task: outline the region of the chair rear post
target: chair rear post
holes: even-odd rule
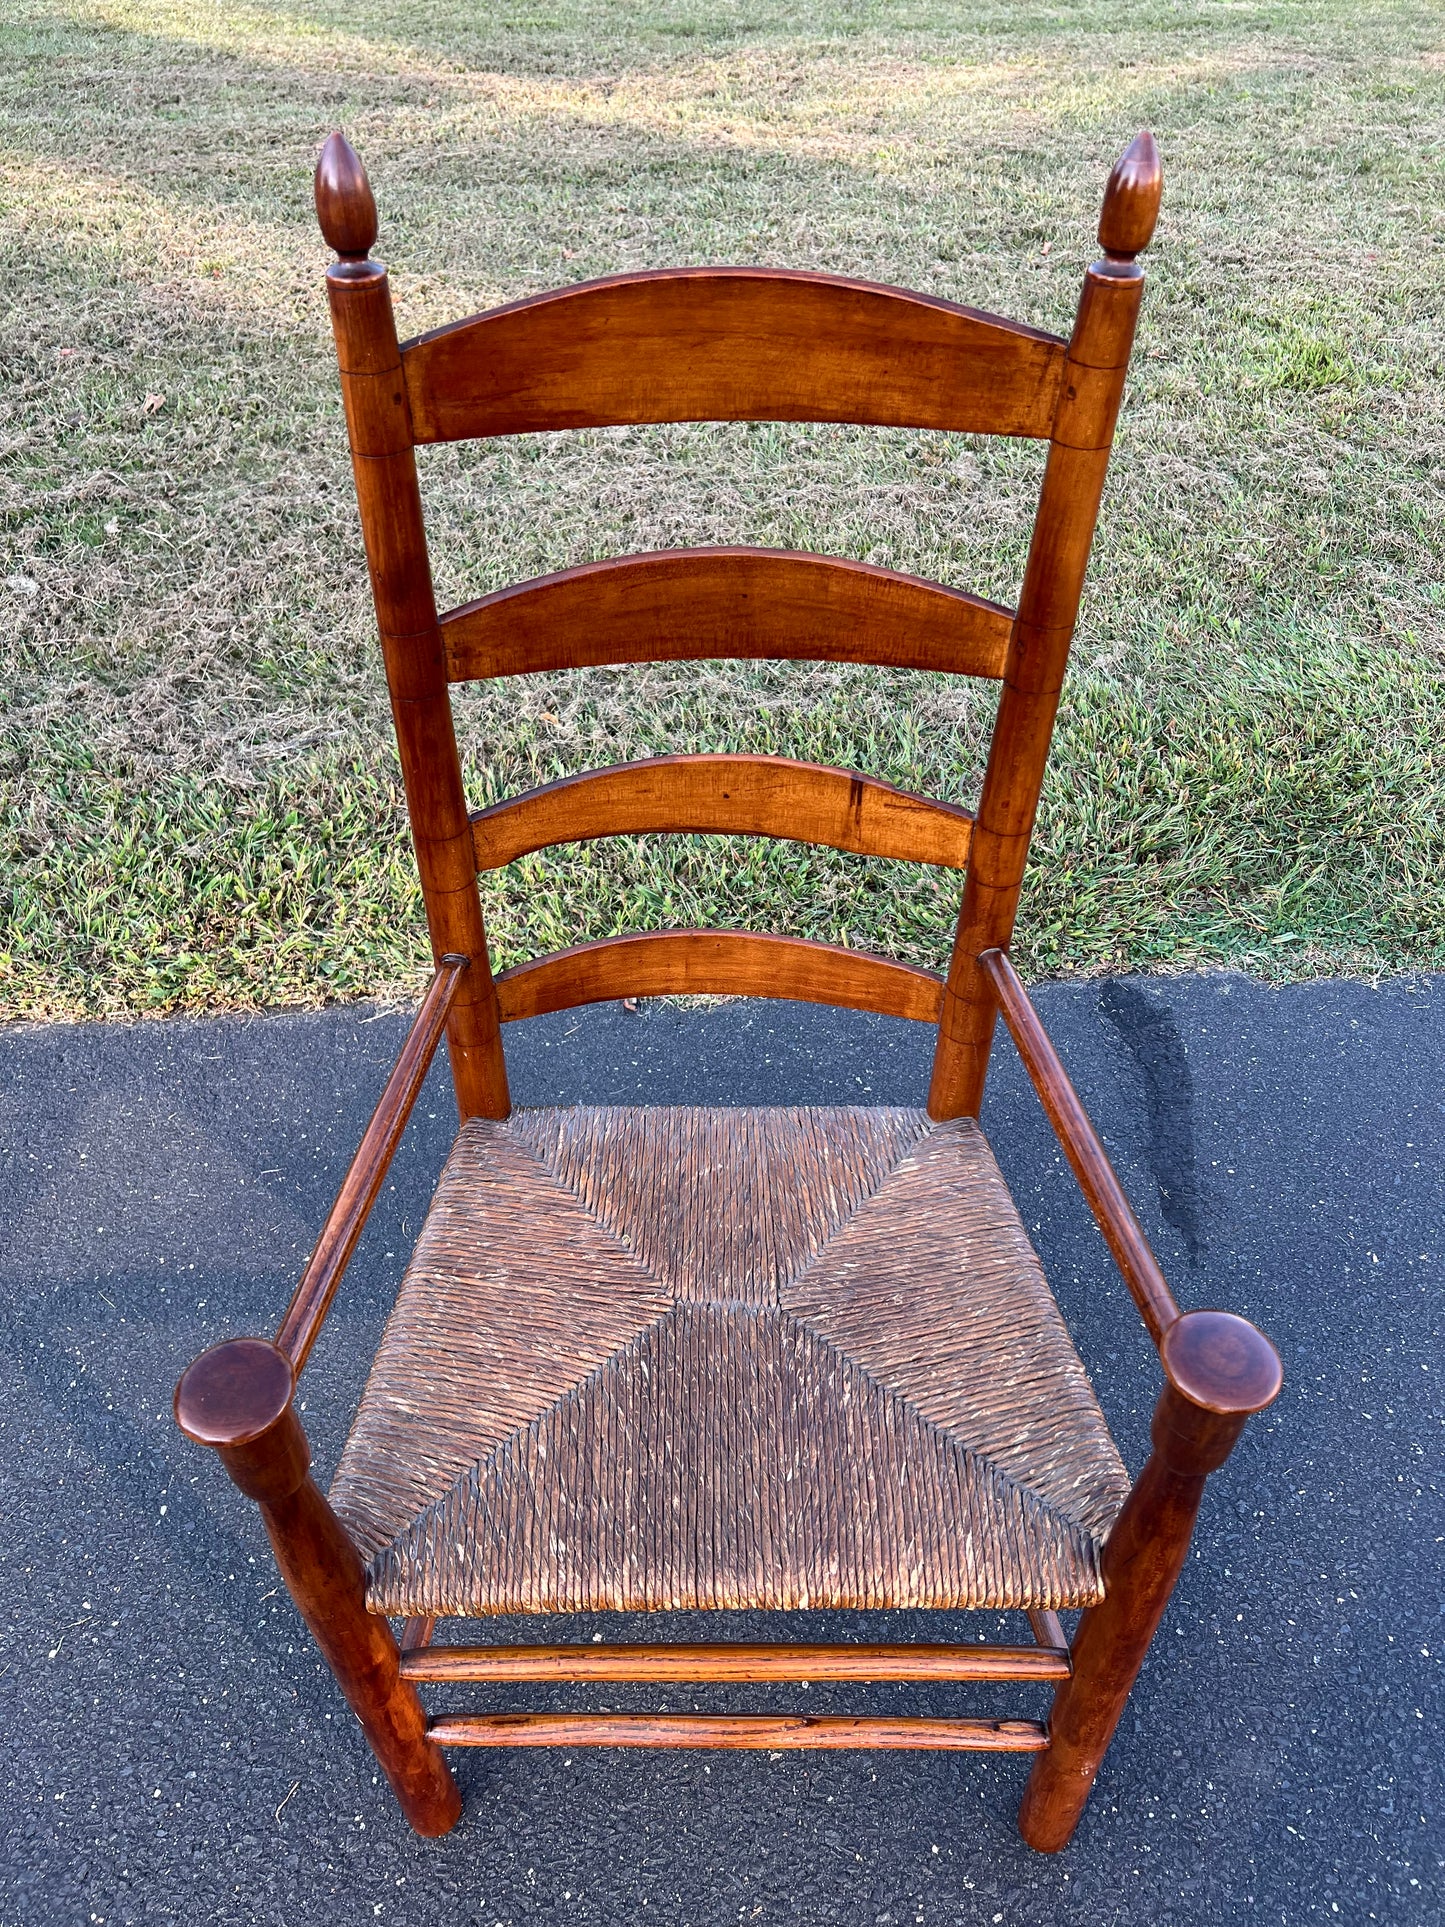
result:
[[[473,836],[468,816],[423,522],[412,430],[386,268],[368,258],[376,233],[375,205],[363,167],[339,132],[325,142],[316,170],[316,206],[322,233],[340,258],[328,271],[327,282],[360,513],[411,825],[434,956],[463,955],[471,963],[452,1007],[446,1030],[460,1116],[507,1117],[510,1106],[499,1021],[478,891]]]
[[[1009,945],[1135,329],[1144,277],[1134,258],[1152,238],[1163,181],[1153,136],[1144,132],[1132,143],[1110,176],[1097,237],[1106,257],[1087,271],[1068,355],[974,833],[927,1104],[934,1119],[979,1115],[997,1009],[996,996],[978,961],[981,952]]]

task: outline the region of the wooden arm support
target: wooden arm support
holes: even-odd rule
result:
[[[192,1440],[214,1447],[237,1488],[258,1503],[283,1579],[354,1712],[412,1827],[428,1837],[446,1832],[461,1814],[460,1794],[440,1749],[427,1736],[427,1719],[414,1686],[400,1675],[400,1653],[389,1623],[366,1609],[364,1572],[359,1552],[309,1474],[310,1450],[292,1402],[296,1379],[292,1361],[279,1347],[261,1338],[241,1338],[213,1347],[194,1361],[176,1387],[175,1412],[178,1425]]]
[[[300,1376],[379,1191],[441,1039],[469,959],[446,955],[441,961],[370,1120],[339,1193],[276,1334],[276,1344]]]
[[[997,948],[981,953],[979,966],[996,995],[1008,1029],[1118,1267],[1157,1346],[1167,1330],[1180,1316],[1180,1310],[1099,1138],[1008,956]]]
[[[388,1621],[367,1611],[363,1562],[349,1535],[310,1476],[310,1450],[292,1401],[297,1378],[317,1337],[432,1062],[469,960],[449,955],[441,960],[275,1339],[239,1338],[211,1348],[193,1362],[177,1386],[173,1410],[185,1435],[216,1450],[234,1484],[258,1503],[284,1581],[351,1706],[411,1825],[422,1835],[440,1835],[454,1825],[461,1811],[460,1794],[440,1749],[428,1738],[426,1716],[413,1685],[401,1677],[399,1650]]]
[[[1224,1311],[1196,1311],[1179,1316],[1165,1333],[1160,1349],[1167,1380],[1152,1423],[1153,1450],[1111,1533],[1102,1558],[1105,1598],[1083,1614],[1072,1647],[1073,1673],[1056,1692],[1049,1723],[1050,1746],[1034,1766],[1020,1810],[1019,1825],[1023,1838],[1038,1851],[1058,1851],[1071,1836],[1184,1562],[1208,1475],[1224,1463],[1250,1415],[1269,1406],[1281,1389],[1282,1371],[1275,1349],[1252,1324]]]
[[[1104,1601],[1083,1614],[1072,1646],[1073,1674],[1056,1692],[1049,1725],[1050,1744],[1031,1774],[1019,1817],[1020,1833],[1036,1850],[1055,1851],[1067,1844],[1184,1562],[1208,1475],[1226,1461],[1249,1416],[1271,1404],[1282,1386],[1282,1368],[1273,1346],[1252,1324],[1228,1312],[1205,1310],[1181,1313],[1098,1137],[1007,955],[994,948],[981,954],[978,961],[1066,1155],[1159,1351],[1167,1380],[1152,1422],[1153,1451],[1110,1534],[1103,1556]]]

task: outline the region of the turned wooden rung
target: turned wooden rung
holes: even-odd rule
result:
[[[402,1651],[401,1674],[412,1681],[489,1681],[550,1680],[566,1682],[675,1680],[740,1682],[1037,1680],[1058,1681],[1070,1677],[1067,1649],[996,1647],[972,1645],[806,1645],[678,1644],[658,1646],[601,1644],[486,1648],[418,1647]]]
[[[649,1748],[802,1749],[824,1750],[847,1748],[1014,1751],[1038,1752],[1048,1748],[1048,1730],[1037,1721],[1017,1720],[844,1717],[587,1714],[444,1715],[429,1722],[429,1738],[443,1746],[604,1746]]]

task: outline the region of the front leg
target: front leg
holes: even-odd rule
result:
[[[440,1748],[428,1737],[426,1715],[414,1686],[400,1677],[398,1646],[387,1620],[366,1610],[364,1568],[358,1550],[310,1475],[310,1449],[292,1402],[295,1379],[290,1359],[270,1341],[245,1337],[213,1347],[194,1361],[178,1384],[174,1407],[179,1426],[190,1438],[215,1448],[237,1488],[257,1501],[284,1581],[352,1708],[412,1827],[425,1837],[446,1833],[461,1815],[461,1795]]]
[[[1112,1530],[1103,1556],[1105,1598],[1082,1616],[1072,1649],[1073,1673],[1057,1692],[1049,1723],[1050,1745],[1036,1760],[1020,1808],[1018,1827],[1026,1843],[1041,1851],[1057,1851],[1069,1841],[1185,1560],[1208,1473],[1224,1463],[1250,1415],[1271,1403],[1281,1387],[1281,1367],[1273,1346],[1249,1322],[1225,1312],[1199,1311],[1180,1316],[1164,1333],[1160,1351],[1168,1379],[1152,1422],[1153,1452]]]

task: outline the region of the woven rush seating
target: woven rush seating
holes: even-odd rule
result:
[[[381,1614],[450,1615],[605,1608],[1060,1607],[1099,1600],[1101,1547],[1129,1489],[1125,1472],[993,1156],[976,1121],[932,1124],[921,1109],[600,1108],[520,1111],[505,1123],[474,1119],[460,1133],[401,1288],[330,1495],[368,1563],[368,1606]]]

